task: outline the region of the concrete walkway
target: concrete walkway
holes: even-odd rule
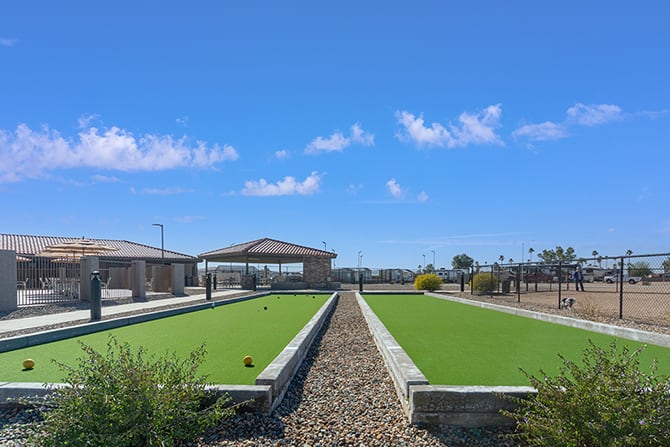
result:
[[[0,320],[0,334],[24,330],[37,327],[41,327],[83,320],[89,320],[91,315],[90,310],[76,310],[32,317]],[[206,299],[205,293],[196,295],[152,300],[153,301],[140,302],[102,307],[102,314],[103,318],[113,316],[119,314],[141,310],[146,311],[172,305],[201,301]],[[231,289],[229,290],[217,291],[212,293],[212,298],[219,300],[229,295],[239,294],[241,289]]]

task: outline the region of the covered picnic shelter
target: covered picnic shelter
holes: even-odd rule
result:
[[[205,261],[205,272],[208,273],[208,263],[245,263],[245,276],[249,277],[249,264],[278,264],[281,277],[282,264],[303,263],[303,281],[308,288],[331,288],[331,260],[337,257],[336,253],[268,238],[263,238],[199,254],[199,258]],[[273,284],[273,288],[291,288],[286,284]]]

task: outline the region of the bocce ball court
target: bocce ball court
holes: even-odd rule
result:
[[[160,355],[174,352],[184,359],[204,342],[207,352],[199,373],[207,376],[210,383],[252,385],[258,374],[263,371],[326,302],[330,295],[320,294],[275,294],[160,319],[11,351],[0,353],[0,381],[13,382],[61,382],[64,374],[52,359],[70,365],[76,365],[84,353],[81,349],[80,341],[95,348],[98,352],[105,353],[110,334],[114,335],[122,344],[126,342],[135,348],[143,346],[148,354]],[[35,368],[26,371],[21,364],[25,358],[35,359]],[[252,366],[245,366],[243,360],[248,354],[253,360]]]
[[[561,365],[558,354],[577,362],[581,361],[583,349],[587,346],[589,339],[600,346],[607,347],[615,339],[619,348],[626,344],[631,351],[639,347],[642,343],[576,328],[423,295],[413,294],[363,294],[363,298],[431,384],[505,386],[519,386],[528,385],[528,381],[519,368],[538,376],[540,368],[550,375],[557,374]],[[640,356],[640,366],[648,367],[654,358],[658,361],[658,373],[670,374],[670,349],[649,344]]]

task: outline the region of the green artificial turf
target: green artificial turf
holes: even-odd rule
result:
[[[541,368],[552,376],[558,373],[561,362],[557,354],[578,362],[582,360],[582,351],[588,344],[588,339],[601,346],[608,346],[615,338],[619,347],[626,345],[632,350],[638,348],[641,343],[583,330],[422,295],[364,295],[365,300],[426,377],[431,384],[456,385],[529,385],[519,367],[537,376]],[[670,374],[670,349],[649,344],[639,357],[641,368],[648,368],[654,358],[658,359],[658,373]]]
[[[221,384],[253,384],[257,375],[276,357],[327,300],[329,295],[300,295],[285,294],[268,296],[115,329],[8,352],[0,353],[0,381],[19,382],[61,382],[65,374],[50,360],[54,359],[69,365],[76,365],[77,361],[83,354],[79,340],[104,353],[111,333],[121,342],[127,342],[132,346],[142,346],[150,353],[158,355],[175,352],[183,359],[205,341],[207,353],[199,372],[208,376],[209,382]],[[24,371],[21,363],[27,358],[35,359],[36,365],[32,370]],[[245,367],[242,360],[245,355],[252,355],[254,367]]]

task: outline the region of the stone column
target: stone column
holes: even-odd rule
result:
[[[309,287],[315,287],[319,285],[325,285],[329,283],[331,272],[331,262],[330,258],[320,257],[308,257],[303,260],[303,278]]]
[[[12,250],[0,250],[0,312],[10,312],[17,309],[17,277],[16,256],[16,252]]]
[[[185,284],[184,273],[184,264],[172,264],[172,294],[176,296],[185,296],[184,289]]]
[[[146,265],[145,261],[132,261],[131,272],[131,281],[132,297],[135,299],[139,299],[143,300],[146,299]]]

